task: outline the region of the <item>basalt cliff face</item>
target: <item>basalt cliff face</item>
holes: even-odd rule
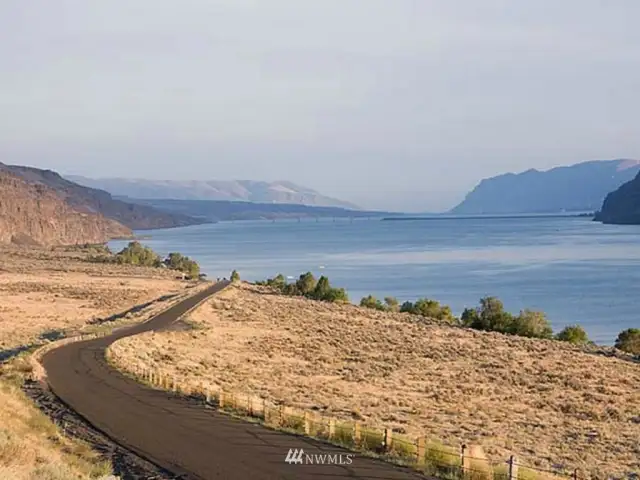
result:
[[[32,184],[17,176],[5,171],[0,171],[0,243],[51,245],[61,245],[91,243],[102,243],[114,237],[130,237],[132,233],[130,229],[117,222],[97,213],[82,212],[70,205],[52,189],[42,184]]]
[[[0,171],[12,174],[21,178],[30,184],[43,185],[55,191],[65,202],[78,211],[88,213],[98,213],[131,229],[138,230],[179,227],[197,224],[206,222],[184,215],[162,211],[148,206],[130,203],[113,198],[108,192],[80,185],[64,178],[54,171],[19,165],[7,165],[0,163]]]

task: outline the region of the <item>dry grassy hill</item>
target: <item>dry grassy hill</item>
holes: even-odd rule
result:
[[[146,334],[121,340],[111,348],[117,363],[129,366],[145,366],[184,378],[184,382],[250,393],[343,418],[361,420],[369,424],[394,428],[410,435],[426,435],[456,446],[462,443],[481,444],[490,458],[503,459],[513,452],[527,465],[581,470],[595,477],[640,471],[640,366],[630,360],[582,350],[565,343],[485,333],[429,322],[418,317],[274,295],[256,286],[233,287],[207,302],[189,316],[193,330]]]

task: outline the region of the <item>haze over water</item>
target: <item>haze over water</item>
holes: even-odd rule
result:
[[[401,301],[427,297],[449,305],[457,316],[466,307],[476,306],[481,297],[491,295],[499,297],[513,314],[524,308],[540,309],[547,313],[556,332],[568,324],[579,323],[585,327],[591,339],[601,344],[612,344],[620,330],[640,326],[636,299],[640,276],[640,226],[610,226],[593,222],[588,218],[528,217],[514,218],[437,219],[420,221],[332,220],[275,221],[223,223],[141,233],[152,237],[142,242],[164,255],[171,251],[178,251],[197,260],[210,278],[227,277],[236,268],[244,280],[261,280],[280,273],[293,278],[306,271],[328,276],[332,284],[346,288],[353,303],[369,293],[378,297],[395,296]],[[120,249],[127,242],[115,241],[110,243],[113,249]]]

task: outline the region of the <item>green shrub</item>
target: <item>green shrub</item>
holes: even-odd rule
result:
[[[636,328],[630,328],[621,332],[618,336],[615,343],[615,347],[620,350],[636,355],[640,355],[640,329]]]
[[[394,297],[389,297],[385,297],[384,301],[387,309],[387,310],[393,312],[397,312],[400,310],[400,306],[398,300]]]
[[[449,306],[441,305],[438,301],[422,298],[413,303],[408,301],[403,303],[399,311],[441,320],[451,323],[455,322],[455,317],[453,315]]]
[[[310,271],[301,275],[300,276],[296,283],[297,288],[299,292],[303,295],[308,296],[306,295],[311,295],[316,287],[317,282],[314,276]]]
[[[148,247],[144,246],[136,241],[132,241],[116,255],[116,262],[123,264],[128,264],[155,267],[159,267],[162,263],[162,262],[158,254]]]
[[[583,327],[579,325],[572,325],[566,327],[560,332],[556,336],[555,338],[560,341],[563,341],[575,344],[582,344],[589,343],[589,339],[587,334]]]
[[[238,282],[241,280],[240,277],[239,273],[235,270],[233,270],[233,271],[230,278],[231,282]]]
[[[342,288],[330,288],[326,295],[322,300],[330,302],[341,303],[349,303],[349,298],[347,292]]]
[[[382,311],[386,311],[386,306],[379,300],[375,296],[370,295],[362,298],[360,302],[360,306],[362,307],[374,309]]]
[[[190,278],[195,278],[199,277],[200,273],[200,269],[199,265],[188,257],[183,255],[179,253],[170,253],[164,261],[164,263],[168,268],[186,273]]]
[[[553,332],[550,324],[544,313],[542,312],[525,309],[517,316],[512,318],[512,323],[508,328],[507,332],[515,335],[533,338],[538,338],[549,339],[553,338]]]
[[[318,300],[325,300],[328,294],[331,289],[330,282],[326,276],[321,276],[318,280],[313,292],[310,295],[311,298]]]

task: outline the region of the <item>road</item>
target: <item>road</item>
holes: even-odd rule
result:
[[[314,440],[274,431],[258,425],[242,421],[162,391],[151,389],[123,375],[108,365],[105,359],[105,348],[118,339],[147,331],[165,329],[195,305],[221,290],[227,284],[217,284],[177,304],[147,322],[102,338],[70,344],[51,351],[44,356],[42,362],[47,372],[49,385],[55,394],[93,425],[123,446],[181,478],[197,480],[222,479],[237,480],[256,479],[411,479],[424,478],[415,472],[372,459],[355,455],[350,465],[328,465],[286,464],[285,459],[290,448],[303,449],[306,454],[347,453],[343,450]]]

